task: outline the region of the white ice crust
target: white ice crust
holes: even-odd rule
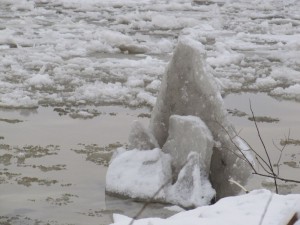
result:
[[[169,155],[163,153],[160,149],[156,149],[145,151],[135,150],[125,151],[115,156],[109,166],[106,177],[106,191],[112,193],[116,193],[123,196],[140,199],[150,199],[168,180],[171,181],[171,166],[170,161],[171,159]],[[154,200],[165,199],[165,190],[163,189],[155,196]]]
[[[154,106],[157,95],[157,85],[161,81],[165,66],[177,43],[177,37],[183,35],[202,43],[208,55],[207,62],[212,68],[212,73],[217,79],[223,93],[247,91],[264,91],[278,98],[285,98],[299,101],[300,97],[299,85],[300,45],[299,22],[300,2],[296,0],[282,1],[266,0],[262,1],[244,0],[235,1],[231,0],[209,1],[205,4],[198,0],[175,0],[169,1],[153,0],[29,0],[0,0],[0,7],[0,76],[0,105],[4,107],[37,107],[42,104],[61,105],[75,105],[79,101],[88,104],[114,103],[132,106],[146,105]],[[146,86],[154,81],[155,90]],[[89,88],[88,92],[83,91],[83,87]],[[6,96],[10,93],[15,96]]]

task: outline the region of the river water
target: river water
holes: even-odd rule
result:
[[[147,125],[149,121],[149,109],[145,108],[137,109],[124,108],[119,106],[96,107],[98,115],[93,118],[77,118],[68,113],[59,115],[60,111],[51,107],[41,107],[36,110],[1,110],[0,117],[7,119],[1,122],[0,133],[3,137],[0,147],[0,163],[1,181],[0,210],[1,214],[0,221],[4,224],[33,224],[37,222],[55,224],[109,224],[113,213],[119,213],[134,216],[143,204],[128,200],[120,199],[105,195],[105,179],[106,167],[112,152],[116,147],[126,143],[131,122],[137,119]],[[270,154],[272,162],[277,163],[278,151],[274,146],[273,141],[280,147],[280,141],[290,131],[290,139],[299,140],[300,126],[299,109],[299,103],[287,101],[278,101],[264,94],[243,93],[245,94],[231,94],[225,98],[226,108],[230,111],[237,109],[240,116],[230,114],[229,118],[241,135],[255,149],[264,157],[264,153],[256,133],[253,122],[248,119],[251,115],[249,108],[249,98],[256,116],[265,116],[275,119],[279,119],[279,122],[260,122],[258,125]],[[283,177],[300,180],[300,145],[287,145],[280,162],[280,173]],[[175,212],[164,209],[165,205],[155,204],[148,207],[142,216],[153,216],[166,217],[171,215]],[[257,188],[265,188],[274,189],[272,180],[253,176],[246,187],[250,190]],[[280,193],[300,192],[300,187],[291,183],[284,183],[279,186]],[[81,107],[80,111],[89,109]]]

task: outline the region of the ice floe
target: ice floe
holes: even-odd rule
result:
[[[146,87],[152,82],[159,86],[166,65],[175,46],[179,35],[187,35],[203,44],[207,52],[207,62],[212,68],[212,75],[218,79],[222,94],[245,91],[264,91],[274,96],[299,101],[299,92],[290,92],[288,88],[299,83],[298,74],[300,70],[299,65],[299,1],[254,1],[247,0],[231,1],[207,1],[175,0],[171,1],[153,0],[100,1],[96,0],[54,0],[50,1],[38,0],[2,0],[0,6],[0,81],[10,83],[11,87],[0,90],[0,104],[7,107],[31,107],[32,103],[27,101],[7,102],[6,93],[17,90],[21,98],[29,98],[39,105],[76,105],[76,101],[84,101],[88,104],[110,103],[133,106],[147,105],[153,108],[158,88]],[[110,91],[114,85],[116,94],[103,96],[96,91],[84,93],[80,90],[82,86],[91,87],[95,82]],[[40,76],[49,76],[52,89],[45,85],[45,80],[34,79]],[[40,93],[36,95],[36,89],[24,81],[34,80],[34,87],[38,87]],[[121,97],[125,92],[117,92],[120,87],[128,90],[126,98]],[[274,82],[258,82],[260,78],[272,78]],[[134,85],[133,80],[140,80],[139,85]]]

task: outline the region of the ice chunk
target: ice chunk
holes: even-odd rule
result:
[[[55,83],[54,82],[50,77],[48,74],[36,74],[26,81],[28,84],[28,85],[32,86],[36,88],[41,88],[51,86]]]
[[[215,192],[208,180],[207,176],[202,176],[200,168],[200,156],[197,152],[192,152],[188,155],[187,162],[179,173],[178,178],[176,182],[170,189],[167,196],[168,200],[174,204],[178,204],[185,207],[192,207],[206,205],[210,204],[211,199],[215,196]]]
[[[150,150],[158,147],[158,144],[155,138],[150,131],[143,126],[140,121],[134,121],[132,125],[131,124],[131,129],[129,137],[129,149]]]
[[[173,115],[191,115],[199,117],[207,126],[211,132],[215,142],[220,143],[219,147],[214,147],[210,170],[210,178],[213,186],[216,190],[218,198],[236,194],[241,190],[229,183],[228,179],[232,178],[244,184],[249,176],[251,171],[247,163],[235,155],[240,153],[228,136],[228,134],[233,137],[234,133],[227,119],[227,114],[224,108],[221,96],[214,79],[209,72],[205,62],[205,52],[204,48],[200,43],[185,37],[180,39],[178,45],[175,50],[173,57],[162,80],[161,87],[151,118],[150,128],[156,139],[161,147],[165,144],[168,136],[169,124],[169,118]]]
[[[169,135],[167,141],[163,147],[163,151],[170,154],[172,158],[172,166],[174,170],[173,173],[178,174],[186,162],[188,155],[192,152],[197,152],[199,155],[200,165],[202,171],[205,175],[209,175],[211,156],[212,156],[213,140],[212,134],[203,121],[199,117],[191,116],[185,116],[171,115],[169,122]]]
[[[136,149],[124,152],[119,154],[114,157],[109,166],[106,177],[106,192],[139,199],[149,199],[163,186],[171,181],[171,160],[169,156],[161,151],[159,148],[147,151],[141,151]],[[153,198],[156,200],[165,201],[165,187]]]
[[[207,73],[204,59],[205,57],[205,52],[204,48],[200,43],[190,39],[185,38],[180,40],[171,61],[168,66],[166,73],[163,78],[160,91],[158,96],[157,101],[152,113],[150,127],[158,142],[162,147],[167,138],[169,126],[169,117],[174,114],[181,115],[192,115],[200,117],[205,122],[209,128],[214,127],[219,128],[215,121],[225,121],[225,112],[222,100],[211,75]]]
[[[38,101],[29,96],[29,92],[17,89],[17,90],[12,91],[11,93],[7,93],[3,94],[2,95],[0,98],[0,107],[22,108],[37,108],[38,106]]]

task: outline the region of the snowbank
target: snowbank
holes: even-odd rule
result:
[[[245,195],[223,198],[213,205],[200,207],[189,211],[179,213],[166,219],[154,218],[148,218],[136,220],[133,224],[138,225],[145,225],[149,224],[156,225],[200,225],[198,224],[205,225],[248,225],[259,224],[268,202],[270,202],[263,220],[263,225],[278,225],[287,224],[288,220],[293,213],[298,213],[298,219],[300,212],[300,194],[293,194],[284,196],[282,195],[277,195],[266,190],[256,190]],[[128,225],[132,219],[128,217],[115,214],[114,217],[114,221],[113,225]],[[299,221],[295,224],[300,224]]]

